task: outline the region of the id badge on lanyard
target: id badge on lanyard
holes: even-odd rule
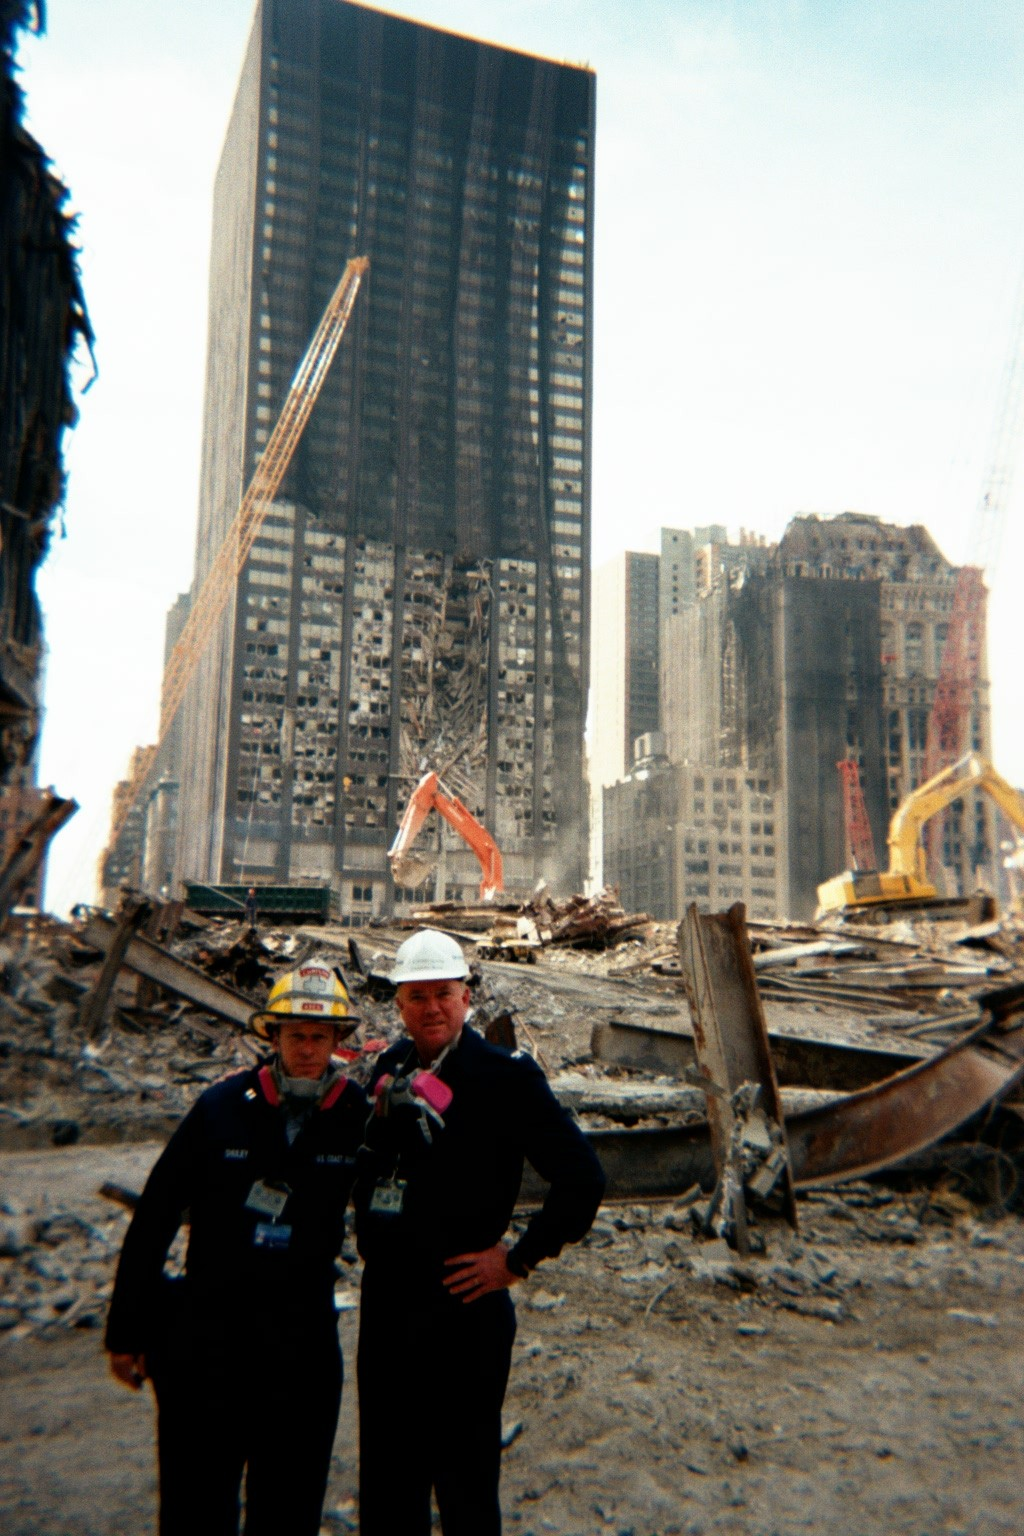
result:
[[[292,1225],[280,1223],[279,1219],[287,1204],[292,1191],[287,1184],[258,1179],[252,1186],[245,1202],[245,1208],[266,1219],[257,1222],[253,1236],[253,1245],[258,1248],[281,1250],[289,1248],[292,1232]]]
[[[256,1227],[253,1238],[254,1247],[276,1250],[283,1250],[289,1247],[293,1228],[287,1224],[280,1224],[273,1222],[259,1222]]]
[[[284,1211],[291,1193],[290,1186],[281,1182],[261,1180],[254,1182],[245,1201],[245,1208],[276,1222]]]
[[[394,1178],[379,1180],[375,1186],[369,1204],[369,1211],[375,1215],[398,1216],[402,1212],[407,1185],[405,1180]]]

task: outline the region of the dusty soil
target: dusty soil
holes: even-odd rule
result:
[[[801,1238],[771,1231],[766,1255],[752,1258],[737,1277],[689,1234],[685,1212],[665,1206],[605,1208],[588,1243],[547,1266],[518,1293],[519,1329],[508,1401],[503,1503],[508,1532],[576,1536],[698,1536],[707,1531],[762,1536],[831,1532],[912,1536],[1018,1536],[1024,1528],[1024,1354],[1019,1327],[1024,1276],[1024,1225],[1016,1217],[982,1221],[956,1196],[903,1195],[859,1186],[801,1201]],[[54,1324],[37,1331],[13,1328],[0,1343],[0,1527],[6,1536],[108,1536],[156,1531],[151,1401],[131,1395],[107,1377],[98,1328],[78,1329]],[[0,1155],[2,1197],[26,1210],[46,1204],[110,1222],[110,1211],[93,1193],[103,1177],[137,1185],[157,1148],[134,1146]],[[326,1532],[356,1530],[355,1386],[346,1387],[324,1522]],[[339,1319],[346,1362],[353,1362],[358,1313],[353,1309]]]

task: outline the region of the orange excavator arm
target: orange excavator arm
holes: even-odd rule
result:
[[[415,884],[425,877],[428,868],[409,851],[431,809],[436,810],[459,834],[476,855],[481,867],[480,898],[486,900],[503,891],[503,869],[501,853],[493,838],[457,796],[445,790],[435,772],[427,772],[420,781],[411,795],[397,833],[388,855],[396,882]]]

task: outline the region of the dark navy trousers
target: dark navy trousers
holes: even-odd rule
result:
[[[175,1349],[160,1352],[151,1367],[158,1408],[158,1454],[160,1497],[159,1536],[238,1536],[243,1473],[245,1481],[245,1536],[318,1536],[342,1390],[342,1363],[334,1317],[313,1331],[281,1335],[272,1316],[261,1331],[245,1340],[181,1340]]]
[[[363,1281],[358,1358],[360,1445],[360,1536],[429,1536],[431,1488],[435,1492],[444,1536],[500,1536],[501,1520],[498,1492],[501,1448],[501,1415],[516,1328],[515,1311],[507,1290],[465,1304],[446,1297],[425,1305],[407,1292],[379,1288],[368,1273]]]

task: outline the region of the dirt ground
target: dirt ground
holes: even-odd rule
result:
[[[689,1233],[685,1210],[660,1205],[603,1208],[589,1241],[541,1270],[517,1293],[519,1328],[508,1398],[503,1504],[507,1532],[577,1536],[698,1536],[706,1531],[758,1536],[827,1532],[913,1536],[1019,1536],[1024,1527],[1024,1354],[1020,1326],[1024,1271],[1024,1223],[1014,1217],[982,1221],[960,1199],[898,1194],[862,1185],[801,1200],[801,1235],[769,1232],[768,1251],[733,1273]],[[6,1536],[108,1536],[156,1531],[151,1401],[130,1394],[106,1376],[99,1329],[55,1326],[29,1332],[15,1327],[0,1341],[0,1528]],[[10,1206],[76,1209],[92,1220],[121,1221],[94,1193],[104,1177],[138,1185],[157,1148],[133,1146],[0,1155],[0,1191]],[[351,1382],[345,1392],[324,1521],[325,1532],[356,1531],[355,1392]],[[353,1362],[358,1311],[339,1318],[346,1363]]]

